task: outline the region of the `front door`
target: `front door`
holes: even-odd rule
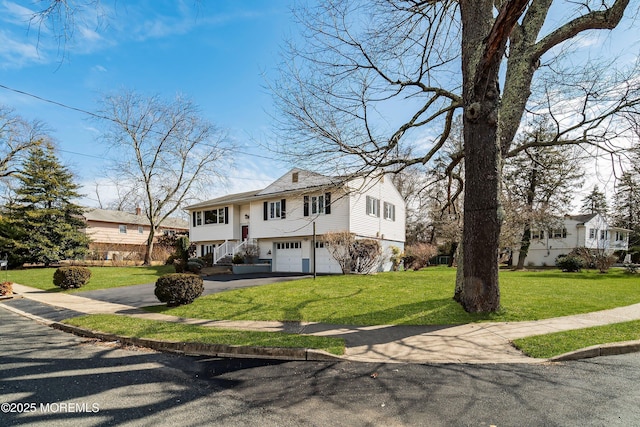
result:
[[[249,226],[247,225],[242,225],[241,227],[241,231],[242,241],[244,241],[248,239],[249,231]]]

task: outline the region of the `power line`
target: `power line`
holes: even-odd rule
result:
[[[105,120],[119,124],[118,121],[110,117],[106,116],[80,108],[76,107],[43,97],[21,90],[17,89],[1,84],[0,83],[0,88],[25,96],[66,109],[88,115],[101,120]],[[277,159],[270,157],[252,153],[235,150],[233,150],[234,153],[274,161],[281,161],[281,159]],[[62,150],[58,151],[89,157],[99,158],[102,159],[102,157]],[[161,134],[161,132],[152,129],[148,129],[151,133]],[[220,148],[209,144],[203,143],[202,145],[214,148]]]

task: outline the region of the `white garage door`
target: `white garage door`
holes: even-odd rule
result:
[[[328,251],[324,246],[324,242],[316,242],[316,249],[315,253],[316,259],[316,269],[318,273],[342,273],[341,268],[336,260],[330,255]]]
[[[293,241],[289,242],[276,242],[276,250],[275,271],[280,272],[302,272],[302,256],[301,241]]]

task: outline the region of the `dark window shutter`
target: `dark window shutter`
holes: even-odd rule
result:
[[[380,200],[378,199],[376,199],[376,205],[377,209],[376,216],[379,217],[380,217]]]
[[[328,192],[326,193],[325,194],[324,200],[325,202],[325,214],[330,214],[331,212],[331,194],[332,193]]]
[[[263,217],[265,221],[268,220],[268,202],[265,201],[263,204]]]
[[[286,199],[281,199],[281,218],[284,219],[286,218]]]
[[[226,207],[224,209],[225,220],[225,224],[229,224],[229,209],[230,208]]]
[[[196,212],[193,212],[192,216],[193,218],[193,227],[196,227]]]
[[[303,215],[306,216],[304,217],[309,216],[309,196],[304,196],[304,202]]]

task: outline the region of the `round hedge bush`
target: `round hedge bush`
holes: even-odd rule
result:
[[[91,276],[91,272],[87,267],[72,266],[70,267],[60,267],[54,272],[53,279],[54,285],[63,289],[80,288],[88,282]]]
[[[565,272],[579,272],[585,267],[585,263],[584,259],[578,256],[569,254],[570,255],[562,255],[558,256],[555,263],[558,268]]]
[[[186,273],[174,273],[168,274],[161,277],[156,281],[154,293],[160,302],[167,303],[167,307],[189,304],[202,294],[204,290],[203,280],[200,276]]]

